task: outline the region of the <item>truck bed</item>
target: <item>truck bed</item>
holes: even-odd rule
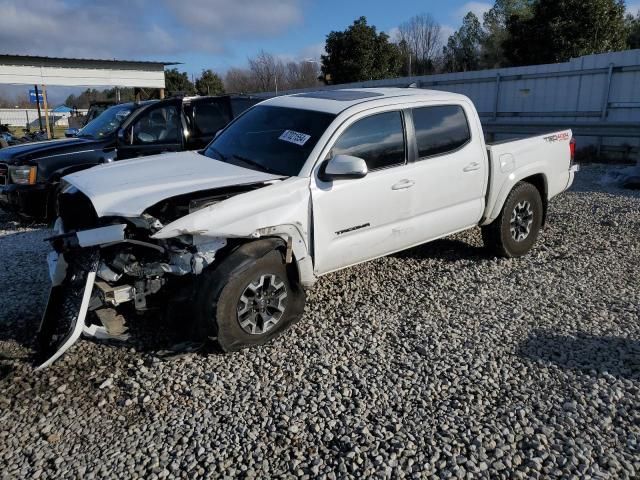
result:
[[[561,193],[571,186],[574,176],[571,166],[571,152],[570,143],[572,139],[572,130],[563,130],[522,139],[487,144],[487,151],[489,162],[489,179],[483,225],[491,223],[499,214],[504,201],[509,193],[518,182],[531,177],[536,176],[544,181],[546,201]]]

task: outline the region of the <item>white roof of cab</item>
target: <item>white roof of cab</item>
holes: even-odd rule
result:
[[[448,92],[415,88],[352,88],[346,89],[322,90],[275,97],[261,103],[264,105],[277,106],[325,112],[334,114],[338,114],[353,107],[359,106],[358,111],[401,101],[456,101],[467,100],[466,96]],[[396,100],[390,103],[391,99]]]

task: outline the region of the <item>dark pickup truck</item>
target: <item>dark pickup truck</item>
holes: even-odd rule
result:
[[[214,97],[193,97],[120,104],[110,107],[83,128],[74,138],[37,142],[0,149],[0,207],[8,211],[14,211],[23,216],[50,219],[55,217],[57,192],[61,178],[68,174],[113,161],[163,153],[204,148],[227,123],[242,112],[260,101],[254,98],[239,96],[218,96]]]

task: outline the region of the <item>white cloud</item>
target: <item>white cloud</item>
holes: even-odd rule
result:
[[[322,55],[326,54],[325,47],[325,42],[321,42],[313,44],[304,47],[299,53],[298,58],[305,60],[310,60],[319,61]]]
[[[640,13],[640,3],[633,3],[631,4],[627,4],[626,8],[628,13],[635,15],[638,15],[636,14]]]
[[[440,34],[441,38],[441,42],[443,46],[447,44],[449,37],[455,33],[456,29],[453,27],[449,25],[442,25],[441,28],[441,32]]]
[[[455,18],[461,23],[464,17],[470,12],[474,13],[482,24],[484,13],[488,12],[493,6],[493,4],[485,2],[472,1],[466,3],[459,8],[455,12]]]
[[[222,43],[224,39],[235,39],[245,37],[249,34],[253,39],[282,33],[284,29],[300,23],[302,19],[300,0],[164,0],[175,17],[184,28],[186,33],[193,35],[203,50],[216,49],[216,44]],[[209,46],[208,41],[214,44]]]
[[[398,41],[400,38],[400,32],[399,27],[393,27],[386,32],[389,37],[391,41]]]
[[[80,8],[75,7],[60,0],[24,0],[18,4],[10,1],[0,1],[0,43],[4,53],[16,53],[41,55],[100,58],[129,57],[146,54],[176,52],[178,44],[177,39],[173,37],[159,25],[151,24],[145,27],[135,19],[144,16],[145,10],[139,1],[114,1],[109,5],[91,3]]]
[[[304,47],[296,53],[288,52],[274,54],[274,57],[284,62],[284,63],[305,61],[320,62],[321,55],[325,53],[325,42],[313,44]]]
[[[131,58],[154,55],[179,55],[185,52],[222,52],[229,48],[232,42],[242,38],[256,39],[279,35],[284,30],[302,21],[301,0],[111,0],[107,2],[99,0],[86,0],[79,6],[75,0],[23,0],[19,3],[12,0],[0,0],[0,43],[3,53],[29,54],[93,58]],[[155,10],[161,15],[149,15]]]

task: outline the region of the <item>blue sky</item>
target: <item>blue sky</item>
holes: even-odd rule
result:
[[[458,27],[467,11],[482,12],[491,7],[488,2],[469,2],[462,0],[453,0],[446,2],[431,0],[398,0],[391,2],[356,0],[329,0],[321,2],[308,0],[300,2],[300,18],[270,37],[266,38],[254,39],[249,36],[236,40],[228,45],[228,50],[219,55],[213,55],[191,52],[181,57],[190,70],[208,66],[224,71],[230,67],[245,65],[247,57],[262,49],[287,58],[316,58],[322,52],[326,35],[333,30],[343,30],[357,18],[363,15],[367,17],[369,23],[386,32],[390,32],[413,15],[421,13],[431,13],[442,25],[445,32],[450,33]]]
[[[85,58],[105,58],[177,61],[183,63],[180,69],[196,75],[203,69],[211,68],[223,75],[231,67],[247,67],[247,58],[258,53],[261,49],[287,60],[319,59],[326,36],[331,30],[343,30],[357,18],[363,15],[380,30],[391,33],[403,22],[416,14],[429,13],[442,25],[443,41],[459,27],[465,14],[470,10],[480,16],[493,5],[493,0],[479,1],[396,0],[392,1],[360,0],[55,0],[0,0],[0,53],[25,54]],[[70,89],[52,88],[50,94],[56,102],[65,99]],[[11,96],[23,91],[25,86],[0,87],[0,95]],[[640,11],[640,0],[628,1],[630,11]]]
[[[360,16],[364,16],[380,30],[389,32],[416,13],[431,13],[449,33],[458,26],[466,11],[482,12],[489,8],[489,2],[457,0],[445,2],[433,0],[397,0],[393,2],[354,0],[88,0],[0,0],[0,50],[4,53],[33,54],[93,58],[173,60],[185,63],[183,69],[195,74],[205,67],[223,72],[232,67],[244,67],[248,58],[263,49],[284,58],[318,58],[323,48],[326,34],[333,30],[342,30]]]

